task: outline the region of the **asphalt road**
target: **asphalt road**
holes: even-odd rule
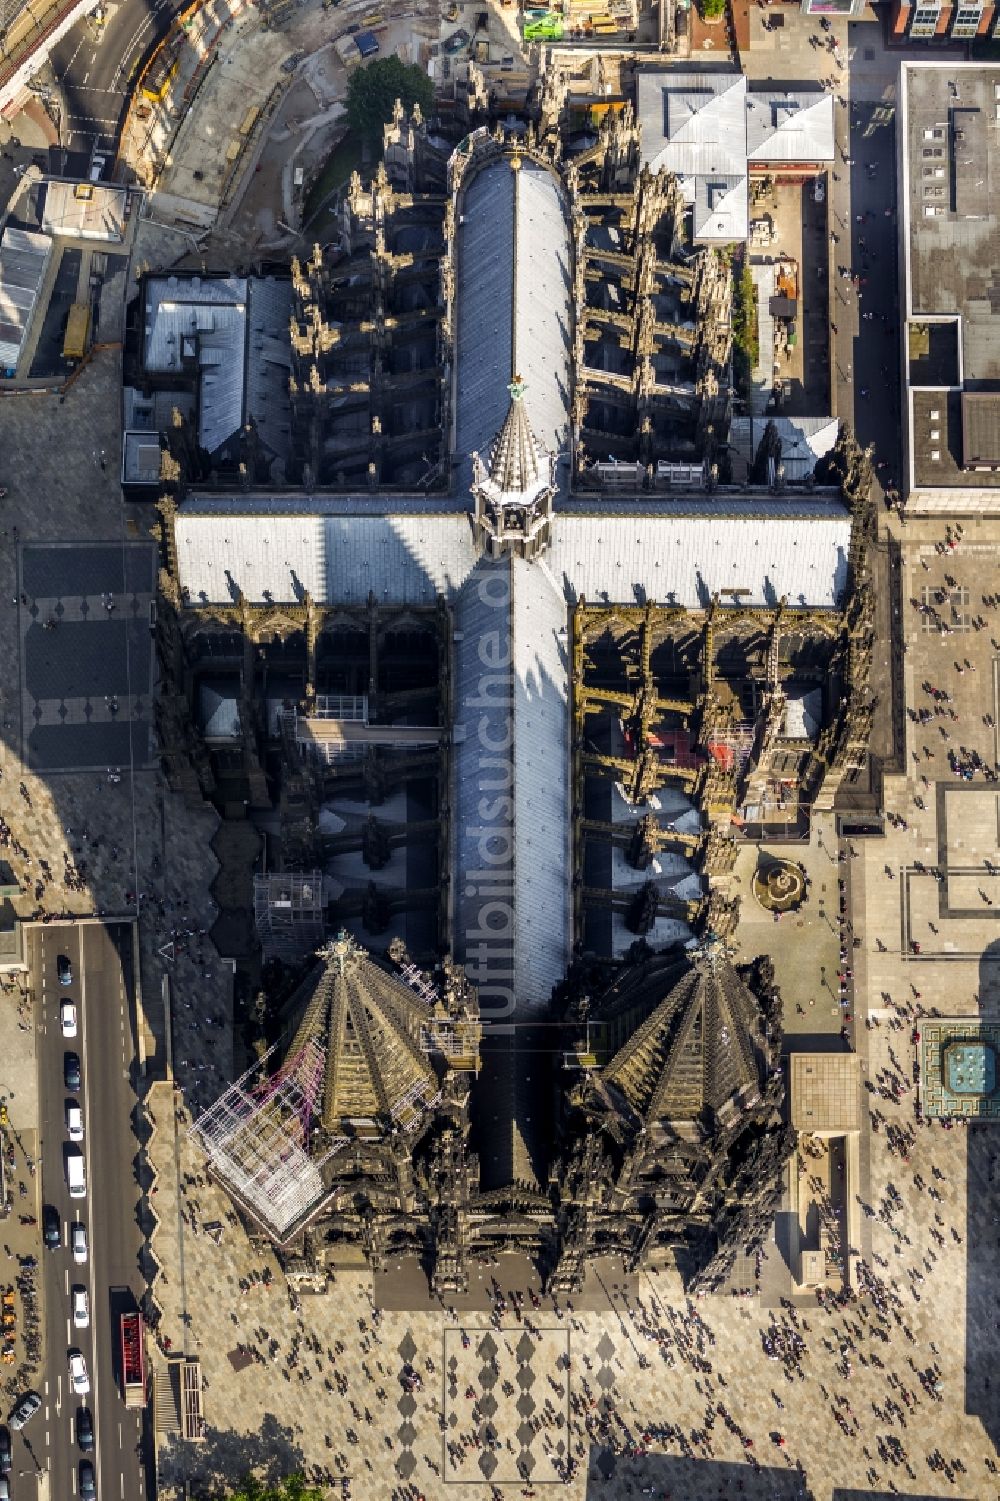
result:
[[[138,1204],[132,1112],[135,1107],[135,1013],[132,992],[132,936],[129,926],[90,924],[34,930],[31,981],[35,993],[38,1039],[40,1149],[43,1202],[58,1208],[64,1241],[60,1250],[39,1250],[45,1302],[45,1373],[40,1386],[44,1407],[14,1439],[14,1498],[23,1501],[47,1494],[51,1499],[79,1496],[79,1460],[75,1426],[77,1408],[85,1401],[92,1411],[95,1430],[94,1460],[99,1501],[140,1501],[147,1491],[142,1459],[142,1410],[126,1410],[119,1391],[118,1313],[136,1305],[142,1290],[139,1266],[142,1238],[137,1219]],[[76,1050],[82,1061],[82,1087],[77,1098],[83,1109],[87,1195],[71,1199],[65,1179],[65,1102],[74,1096],[64,1087],[63,1062],[66,1049]],[[88,1398],[78,1398],[69,1390],[68,1348],[82,1350],[92,1383]],[[84,1284],[90,1295],[90,1327],[79,1331],[71,1326],[71,1287]],[[86,1224],[89,1244],[87,1264],[77,1265],[69,1248],[70,1224],[77,1219]],[[58,1006],[67,996],[77,1004],[79,1028],[76,1040],[62,1037]],[[74,969],[71,986],[58,984],[57,955],[67,953]],[[48,1488],[36,1476],[47,1473]]]
[[[32,164],[56,176],[87,178],[94,153],[100,151],[109,158],[105,176],[110,173],[132,86],[141,65],[182,8],[183,0],[122,0],[117,6],[110,0],[107,21],[100,27],[89,17],[82,18],[55,46],[39,76],[55,86],[53,97],[61,107],[61,145],[46,150],[9,143],[0,154],[0,206],[8,203],[17,186],[20,174]],[[38,228],[37,215],[30,211],[14,220],[28,228]]]
[[[110,150],[116,144],[131,83],[141,63],[182,8],[181,0],[122,0],[118,5],[108,4],[108,19],[100,27],[87,17],[78,22],[52,50],[50,64],[65,105],[61,142],[72,151]]]

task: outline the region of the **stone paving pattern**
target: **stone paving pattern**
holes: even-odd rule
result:
[[[218,869],[210,844],[220,820],[210,806],[192,810],[166,788],[148,753],[153,669],[147,612],[153,559],[149,533],[156,517],[151,505],[125,505],[110,464],[101,469],[101,455],[118,451],[121,365],[111,349],[96,356],[63,396],[28,394],[0,398],[1,481],[9,490],[0,517],[0,632],[12,647],[0,659],[0,816],[29,853],[23,859],[0,838],[0,855],[8,859],[23,889],[15,908],[24,916],[134,915],[138,897],[149,920],[140,925],[142,991],[149,1023],[142,1042],[152,1067],[163,1050],[161,987],[164,974],[173,974],[187,992],[194,979],[223,1006],[231,1005],[232,974],[211,950],[199,965],[197,948],[182,947],[172,960],[161,953],[174,928],[211,928],[219,912],[210,890]],[[121,636],[123,623],[114,614],[133,614],[127,669],[141,707],[143,745],[134,776],[128,774],[128,752],[105,759],[106,739],[97,760],[64,747],[88,727],[77,705],[66,730],[56,717],[52,731],[63,741],[54,759],[99,768],[37,777],[25,763],[20,709],[32,703],[25,645],[33,629],[45,638],[60,691],[78,686],[79,660],[68,647],[65,624],[46,632],[35,622],[53,599],[71,607],[79,628],[103,644],[85,655],[91,671],[92,716],[104,734],[128,728],[112,724],[103,695],[119,694],[120,719],[133,708],[121,691],[120,660],[104,650],[110,636]],[[109,618],[99,596],[118,590],[116,612]],[[47,861],[53,877],[41,886],[40,859]],[[119,782],[108,780],[107,766],[122,768]],[[85,545],[63,547],[68,537]],[[18,789],[23,780],[30,806]]]
[[[143,768],[155,763],[156,752],[152,737],[152,687],[154,646],[149,621],[155,586],[155,552],[151,544],[105,545],[68,542],[50,547],[20,547],[20,581],[22,758],[31,768],[50,772],[71,769],[109,770],[134,765]]]

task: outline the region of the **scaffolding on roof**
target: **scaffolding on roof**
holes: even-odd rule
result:
[[[319,1205],[328,1193],[320,1170],[346,1142],[347,1137],[324,1138],[322,1155],[310,1156],[310,1148],[316,1128],[315,1111],[325,1065],[324,1051],[309,1039],[272,1078],[266,1074],[266,1065],[276,1049],[272,1048],[199,1117],[189,1130],[204,1152],[212,1172],[266,1233],[280,1242]]]
[[[403,1095],[394,1102],[390,1109],[391,1119],[407,1131],[413,1130],[419,1124],[424,1112],[435,1108],[441,1098],[441,1091],[437,1090],[432,1096],[425,1080],[416,1080]]]
[[[457,1071],[479,1073],[481,1065],[480,1050],[483,1028],[477,1015],[464,1015],[456,1017],[433,1017],[420,1025],[419,1044],[423,1053],[443,1055],[449,1067]]]
[[[325,927],[324,878],[321,870],[315,869],[307,872],[276,872],[255,875],[254,880],[254,906],[255,924],[265,957],[298,958],[314,950],[324,937]]]
[[[439,997],[438,989],[426,973],[411,962],[404,964],[401,968],[401,973],[410,987],[421,999],[432,1006]]]
[[[755,727],[751,721],[741,721],[729,725],[713,727],[705,742],[708,754],[723,770],[743,773],[749,760],[754,743]]]

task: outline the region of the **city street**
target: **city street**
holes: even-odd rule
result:
[[[168,28],[181,5],[175,0],[125,0],[116,7],[108,6],[108,19],[102,27],[85,17],[54,47],[49,61],[67,110],[61,133],[62,144],[74,150],[91,150],[98,145],[109,149],[116,143],[127,96],[141,63]]]
[[[139,1413],[125,1411],[119,1391],[118,1315],[140,1297],[139,1256],[142,1242],[133,1206],[139,1201],[133,1163],[137,1145],[131,1129],[135,1097],[135,1018],[132,988],[132,936],[130,927],[87,924],[33,930],[31,978],[37,1009],[42,1202],[57,1209],[62,1229],[61,1248],[39,1250],[45,1313],[46,1370],[39,1387],[45,1405],[22,1434],[13,1436],[17,1501],[34,1494],[58,1497],[79,1494],[79,1462],[84,1456],[77,1445],[75,1423],[80,1400],[70,1392],[66,1352],[73,1346],[82,1351],[90,1377],[90,1394],[84,1399],[93,1414],[95,1434],[94,1460],[98,1496],[138,1498],[145,1494]],[[82,1105],[87,1195],[71,1199],[66,1180],[66,1106],[75,1099]],[[90,1305],[90,1328],[71,1327],[71,1289],[78,1284],[87,1288]],[[64,1054],[70,1049],[80,1056],[82,1079],[79,1093],[65,1088]],[[68,997],[78,1008],[78,1036],[62,1036],[59,1006]],[[71,1226],[78,1222],[87,1227],[88,1259],[80,1265],[70,1249]],[[56,970],[61,953],[71,961],[72,983],[61,986]],[[26,1483],[31,1475],[40,1475],[35,1494]]]

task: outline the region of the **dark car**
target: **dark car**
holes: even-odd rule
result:
[[[93,1463],[88,1460],[81,1460],[79,1467],[79,1494],[83,1501],[93,1501],[96,1496],[95,1473]]]
[[[43,1205],[43,1240],[46,1247],[50,1249],[60,1248],[62,1242],[60,1216],[57,1209],[51,1205]]]
[[[94,1432],[92,1414],[89,1408],[85,1406],[77,1408],[76,1417],[76,1430],[77,1442],[81,1450],[86,1451],[92,1450],[94,1446]]]
[[[81,1089],[81,1068],[79,1055],[72,1051],[67,1051],[64,1055],[64,1082],[67,1089],[75,1092]]]
[[[17,1431],[23,1428],[42,1405],[42,1397],[35,1391],[27,1391],[15,1406],[10,1417],[10,1427]]]
[[[4,1476],[10,1473],[12,1466],[12,1452],[10,1432],[6,1426],[0,1426],[0,1475]]]
[[[57,956],[57,971],[58,981],[61,986],[67,986],[71,985],[73,977],[71,962],[67,955],[61,954]]]
[[[467,29],[460,28],[445,39],[441,47],[445,54],[453,55],[461,51],[471,41]]]

